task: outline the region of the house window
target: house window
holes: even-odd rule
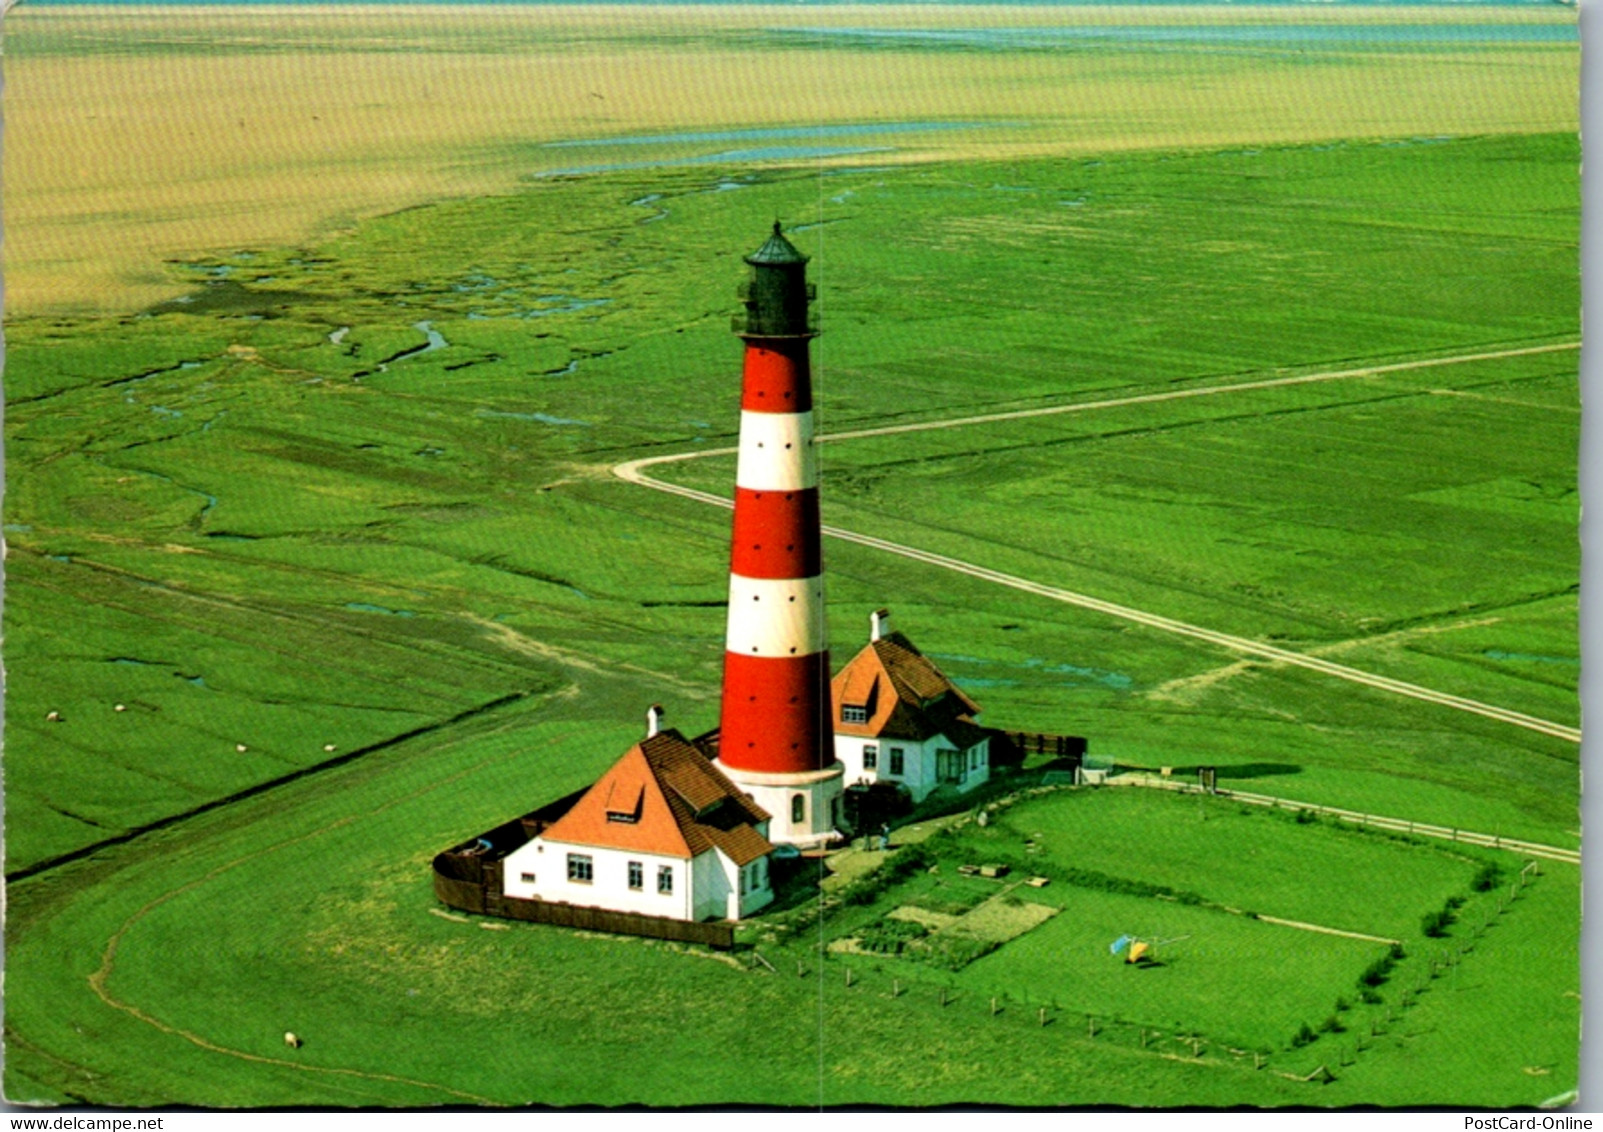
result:
[[[905,772],[904,748],[892,747],[889,750],[889,774],[896,776],[903,776]]]
[[[521,881],[525,884],[534,884],[536,881],[536,874],[529,872],[521,872]]]
[[[876,745],[865,745],[862,749],[863,756],[862,763],[864,771],[877,769],[878,751]]]
[[[568,878],[570,882],[585,883],[593,883],[593,859],[590,855],[575,854],[569,853],[567,857]]]
[[[866,707],[860,706],[843,705],[841,711],[842,723],[867,723],[868,715]]]
[[[673,894],[673,869],[668,866],[659,866],[657,877],[657,889],[660,894]]]
[[[638,861],[629,861],[627,866],[628,886],[630,890],[641,890],[643,886],[643,864]]]
[[[739,871],[739,891],[741,895],[745,895],[748,890],[748,875],[746,867],[741,867]]]
[[[795,794],[792,799],[791,812],[791,823],[800,824],[805,821],[806,813],[806,799],[804,794]]]

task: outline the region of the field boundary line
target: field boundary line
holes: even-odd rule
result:
[[[445,719],[429,723],[254,784],[179,812],[167,815],[67,852],[32,863],[5,875],[6,884],[15,883],[98,853],[108,848],[130,842],[187,820],[309,777],[332,770],[371,754],[393,747],[412,739],[454,726],[480,715],[491,712],[541,693],[525,690],[510,693],[460,711]]]
[[[1184,622],[1072,591],[1039,583],[947,556],[828,525],[821,527],[825,535],[1053,600],[1087,609],[1274,662],[1296,666],[1391,693],[1447,707],[1575,743],[1581,742],[1581,729],[1517,711],[1368,672],[1317,657]],[[1581,343],[1569,342],[1373,366],[1128,398],[933,422],[924,422],[821,436],[820,442],[951,427],[997,420],[1008,420],[1225,392],[1377,374],[1476,361],[1577,349]],[[659,465],[733,454],[733,447],[640,458],[613,466],[612,473],[625,482],[730,510],[734,501],[718,495],[652,478],[644,470]]]
[[[1581,851],[1470,830],[1357,811],[1314,803],[1220,787],[1211,792],[1216,796],[1253,805],[1296,811],[1306,811],[1369,828],[1420,836],[1523,854],[1550,860],[1579,865],[1581,861]],[[1200,785],[1157,778],[1141,774],[1118,774],[1105,779],[1106,785],[1160,789],[1183,793],[1208,793]]]
[[[1581,342],[1576,341],[1416,360],[1187,389],[1060,405],[825,434],[817,438],[819,443],[1056,415],[1246,391],[1316,383],[1473,362],[1580,349]]]

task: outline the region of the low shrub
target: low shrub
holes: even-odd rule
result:
[[[943,935],[932,938],[929,947],[921,952],[920,957],[934,966],[953,971],[958,970],[999,947],[1001,942],[965,936]]]
[[[1385,983],[1396,963],[1401,956],[1401,948],[1394,944],[1387,954],[1375,960],[1367,966],[1359,977],[1358,983],[1361,988],[1377,987]]]
[[[1462,899],[1450,896],[1441,910],[1426,913],[1422,918],[1421,924],[1423,932],[1427,937],[1438,938],[1445,936],[1450,925],[1456,921],[1456,908],[1462,904]]]
[[[1292,1038],[1290,1044],[1292,1048],[1300,1048],[1312,1043],[1318,1039],[1318,1035],[1308,1023],[1304,1021],[1297,1032]]]
[[[1482,864],[1472,883],[1472,889],[1477,892],[1483,892],[1490,891],[1499,885],[1501,878],[1502,872],[1498,865],[1492,862],[1487,862]]]
[[[859,946],[865,950],[881,954],[899,955],[910,941],[926,936],[929,929],[924,925],[910,921],[886,918],[871,923],[857,933]]]

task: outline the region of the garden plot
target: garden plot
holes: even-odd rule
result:
[[[901,904],[852,935],[833,941],[830,951],[852,954],[888,954],[954,971],[1033,929],[1055,916],[1059,909],[1040,903],[1027,902],[1014,895],[1011,886],[960,915],[928,909],[915,904]]]

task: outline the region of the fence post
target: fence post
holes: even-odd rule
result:
[[[1039,1009],[1039,1023],[1043,1028],[1047,1023],[1047,1011],[1044,1006]]]
[[[847,966],[845,973],[845,984],[849,989],[853,984],[853,972],[851,968]]]
[[[993,1017],[998,1014],[998,1000],[994,995],[990,1001],[990,1012]]]

